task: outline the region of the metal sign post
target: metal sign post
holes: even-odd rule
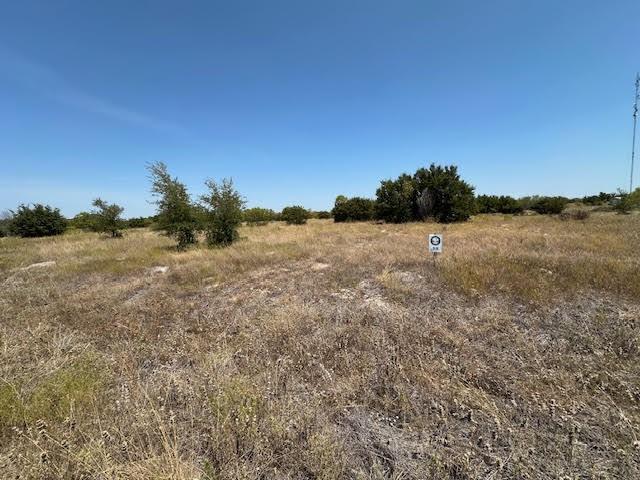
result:
[[[428,244],[429,250],[433,255],[433,262],[435,267],[436,262],[436,258],[438,254],[442,253],[443,243],[443,238],[442,234],[429,234],[428,239]]]

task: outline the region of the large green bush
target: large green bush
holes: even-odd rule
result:
[[[143,228],[148,227],[152,225],[154,220],[153,217],[132,217],[126,221],[127,228]]]
[[[276,220],[277,216],[273,210],[264,208],[255,207],[244,210],[242,217],[245,222],[250,225],[264,225],[271,221]]]
[[[24,205],[20,205],[15,213],[13,211],[13,216],[9,225],[9,230],[11,234],[23,237],[40,237],[51,236],[61,234],[66,230],[68,223],[57,208],[53,208],[47,205],[36,204],[31,207]]]
[[[314,217],[320,219],[328,219],[332,218],[332,213],[328,211],[316,211],[318,212],[314,212]]]
[[[86,231],[91,231],[94,226],[96,221],[95,214],[88,212],[83,211],[74,216],[74,217],[67,222],[69,227]]]
[[[309,211],[301,206],[290,206],[283,209],[280,215],[280,219],[284,221],[288,224],[293,224],[298,225],[305,224],[310,216]]]
[[[375,202],[373,200],[359,197],[355,197],[348,199],[343,196],[337,196],[332,213],[335,222],[362,221],[372,220],[374,213]]]
[[[485,195],[481,195],[476,198],[476,207],[478,213],[492,213],[515,214],[522,213],[523,208],[515,198],[508,196]]]
[[[209,193],[201,197],[201,201],[205,211],[205,229],[208,246],[227,246],[239,238],[238,228],[242,220],[242,210],[244,201],[239,193],[234,189],[232,179],[223,179],[220,185],[213,180],[207,180],[206,184],[209,189]]]
[[[553,197],[534,197],[535,199],[531,202],[530,209],[540,214],[559,214],[563,211],[569,200],[564,197],[557,196]]]
[[[446,223],[468,220],[474,210],[474,188],[460,177],[456,166],[440,166],[432,164],[428,169],[421,168],[414,175],[413,179],[416,197],[414,211],[417,219],[432,218],[439,222]]]
[[[157,162],[148,166],[152,183],[151,193],[156,199],[157,211],[155,227],[176,240],[178,250],[185,250],[188,245],[196,243],[196,232],[199,226],[196,210],[193,206],[185,185],[176,178],[171,177],[165,164],[161,162]]]
[[[456,166],[438,166],[433,164],[427,169],[421,168],[412,176],[404,174],[394,180],[383,180],[376,192],[375,213],[376,217],[387,222],[399,223],[430,218],[446,223],[467,220],[475,210],[474,188],[466,182],[460,178]]]
[[[406,174],[403,174],[395,180],[388,180],[382,181],[380,186],[376,191],[375,214],[376,218],[392,223],[399,223],[408,222],[414,219],[414,210],[415,188],[412,177]]]

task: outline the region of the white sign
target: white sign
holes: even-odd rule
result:
[[[429,252],[433,253],[442,253],[443,239],[442,234],[429,234],[428,239]]]

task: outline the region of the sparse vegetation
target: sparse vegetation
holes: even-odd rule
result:
[[[9,230],[12,235],[28,238],[60,235],[67,229],[67,221],[61,214],[59,209],[50,207],[49,205],[36,204],[31,207],[24,205],[20,205],[15,213],[13,212],[9,226]]]

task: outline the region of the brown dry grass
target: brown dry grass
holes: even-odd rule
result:
[[[593,215],[585,221],[563,221],[548,217],[478,217],[465,224],[448,226],[348,224],[314,221],[305,226],[272,225],[242,229],[243,240],[228,249],[175,252],[167,239],[149,231],[129,231],[121,241],[81,233],[36,240],[0,239],[0,468],[2,478],[211,479],[637,478],[640,474],[640,364],[640,216]],[[445,253],[434,265],[426,253],[425,234],[438,230],[445,234]],[[23,268],[47,260],[56,265]],[[169,266],[167,273],[153,272],[155,266]]]

